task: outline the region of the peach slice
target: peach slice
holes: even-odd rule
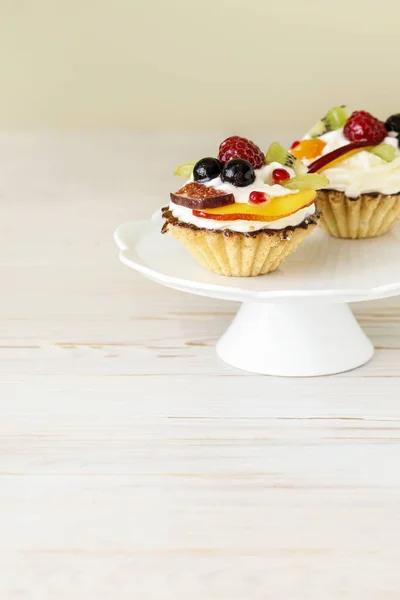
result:
[[[292,154],[297,158],[301,160],[306,159],[312,159],[317,157],[321,155],[324,148],[325,148],[326,144],[325,142],[317,138],[313,138],[315,139],[310,139],[301,141],[298,145],[291,149]]]
[[[193,215],[200,218],[229,221],[237,220],[272,221],[278,220],[288,216],[312,204],[315,200],[317,193],[313,190],[304,190],[297,193],[278,197],[273,197],[270,202],[257,206],[244,203],[235,203],[235,204],[207,210],[193,210]]]

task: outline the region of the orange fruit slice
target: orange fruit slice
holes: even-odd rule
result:
[[[316,195],[316,191],[312,190],[304,190],[297,193],[278,197],[273,197],[270,202],[257,206],[244,203],[237,203],[230,205],[212,209],[200,210],[193,210],[193,215],[197,217],[218,220],[230,221],[235,220],[275,221],[290,215],[310,205],[315,201]]]
[[[312,159],[317,157],[321,155],[323,150],[326,145],[324,141],[316,138],[316,139],[303,140],[296,146],[291,150],[292,154],[297,158],[301,160],[304,159]]]

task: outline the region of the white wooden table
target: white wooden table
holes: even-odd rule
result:
[[[356,371],[328,378],[288,380],[244,374],[220,363],[214,352],[214,342],[227,326],[236,309],[236,305],[175,292],[149,282],[119,263],[111,232],[122,221],[149,216],[177,184],[170,172],[176,164],[208,153],[222,135],[44,134],[1,134],[0,141],[0,599],[59,600],[188,600],[397,600],[400,596],[400,302],[391,300],[355,306],[357,317],[377,347],[373,362]]]

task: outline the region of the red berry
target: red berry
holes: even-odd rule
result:
[[[368,142],[372,144],[377,144],[381,143],[387,134],[385,123],[377,119],[367,112],[363,111],[354,111],[346,123],[343,131],[346,138],[352,142]]]
[[[297,140],[293,142],[291,146],[291,150],[300,144],[300,141]]]
[[[260,148],[250,141],[244,138],[237,136],[231,136],[222,142],[219,149],[218,159],[224,164],[232,159],[239,158],[246,160],[252,165],[254,169],[260,169],[264,164],[264,155]]]
[[[258,205],[266,202],[271,199],[270,198],[266,193],[257,191],[252,191],[249,196],[249,203],[254,205]]]
[[[281,168],[278,168],[273,170],[272,174],[272,178],[274,183],[277,184],[288,179],[290,179],[290,175],[286,170]]]

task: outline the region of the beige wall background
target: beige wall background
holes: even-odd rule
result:
[[[366,108],[382,117],[400,110],[400,0],[163,0],[29,0],[0,0],[0,127],[112,127],[206,129],[283,128],[307,128],[332,105],[344,102],[354,108]]]

